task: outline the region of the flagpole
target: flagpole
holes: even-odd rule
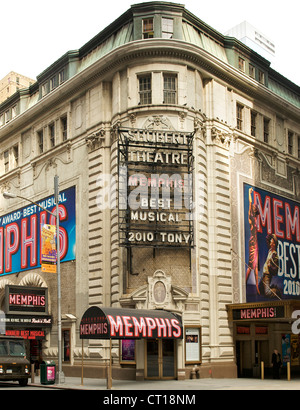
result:
[[[54,195],[56,206],[56,231],[57,253],[57,296],[58,318],[58,362],[57,383],[59,384],[64,382],[64,375],[62,369],[62,340],[61,317],[61,283],[60,260],[60,251],[59,228],[59,180],[58,176],[54,176]]]

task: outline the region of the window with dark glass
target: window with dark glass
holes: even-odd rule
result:
[[[264,141],[265,143],[269,143],[270,124],[270,120],[266,118],[264,118]]]
[[[63,70],[59,72],[59,84],[62,84],[65,80],[65,70]]]
[[[143,19],[143,39],[147,39],[155,37],[154,36],[154,22],[153,18]]]
[[[256,135],[256,125],[257,117],[257,113],[252,111],[251,114],[251,136],[255,137]]]
[[[164,101],[163,99],[164,104],[176,104],[177,102],[177,77],[176,75],[168,74],[164,74],[163,78],[164,90]]]
[[[63,141],[67,140],[68,136],[67,127],[67,118],[66,116],[62,118],[61,119],[61,123],[62,139]]]
[[[237,128],[238,130],[242,130],[243,128],[243,106],[239,104],[238,103],[236,108],[237,112]]]
[[[288,133],[288,154],[293,155],[293,151],[294,139],[294,133],[290,131]]]
[[[152,104],[152,93],[151,74],[139,77],[139,86],[140,104],[143,105]]]
[[[44,149],[44,139],[43,130],[39,130],[41,131],[38,131],[37,136],[38,134],[38,142],[39,152],[40,154],[43,153]]]
[[[50,142],[50,146],[52,149],[55,145],[55,127],[54,123],[53,123],[49,125],[49,134]]]
[[[56,76],[55,76],[51,78],[50,81],[50,88],[51,92],[54,88],[56,88],[57,85]]]

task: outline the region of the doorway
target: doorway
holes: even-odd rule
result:
[[[253,367],[251,353],[251,340],[246,340],[244,341],[237,341],[236,344],[236,357],[237,361],[238,377],[240,378],[244,377],[249,378],[253,376]]]
[[[243,378],[243,377],[248,378],[259,378],[261,375],[261,361],[265,364],[269,363],[268,356],[269,358],[269,342],[266,340],[241,340],[236,342],[236,359],[237,363],[238,377]]]
[[[169,339],[164,340],[160,339],[150,339],[145,342],[146,349],[145,356],[145,375],[146,379],[154,379],[158,380],[165,379],[175,379],[177,374],[176,367],[177,366],[176,359],[176,344],[175,340]]]

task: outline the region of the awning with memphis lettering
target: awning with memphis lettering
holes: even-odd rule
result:
[[[158,339],[182,339],[183,335],[182,322],[181,317],[173,313],[162,310],[148,310],[96,307],[91,307],[83,314],[80,325],[80,339]]]

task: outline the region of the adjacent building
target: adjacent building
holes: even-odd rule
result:
[[[43,226],[55,225],[55,217],[44,210],[55,212],[53,177],[59,176],[60,257],[61,265],[63,371],[66,375],[79,375],[83,357],[85,376],[105,375],[108,358],[112,360],[113,378],[146,379],[256,376],[262,360],[268,372],[274,347],[283,350],[285,363],[290,360],[293,370],[299,366],[298,336],[291,323],[299,302],[300,182],[300,88],[272,69],[269,61],[235,38],[222,35],[191,13],[181,3],[150,2],[135,5],[79,49],[68,52],[37,76],[37,81],[0,105],[0,191],[18,194],[16,199],[0,199],[0,302],[2,331],[27,337],[30,357],[37,367],[42,360],[58,359],[57,276],[42,267],[42,256],[53,248],[42,237]],[[4,114],[15,109],[17,114],[7,124]]]
[[[226,32],[226,36],[231,36],[239,40],[256,52],[264,57],[269,61],[274,64],[276,56],[276,46],[273,40],[269,38],[259,30],[247,21],[243,21],[243,22],[235,26]]]
[[[12,71],[11,72],[7,74],[4,78],[0,80],[0,103],[4,102],[4,101],[10,97],[17,91],[22,89],[27,88],[32,84],[36,82],[36,80],[31,79],[25,76]]]

